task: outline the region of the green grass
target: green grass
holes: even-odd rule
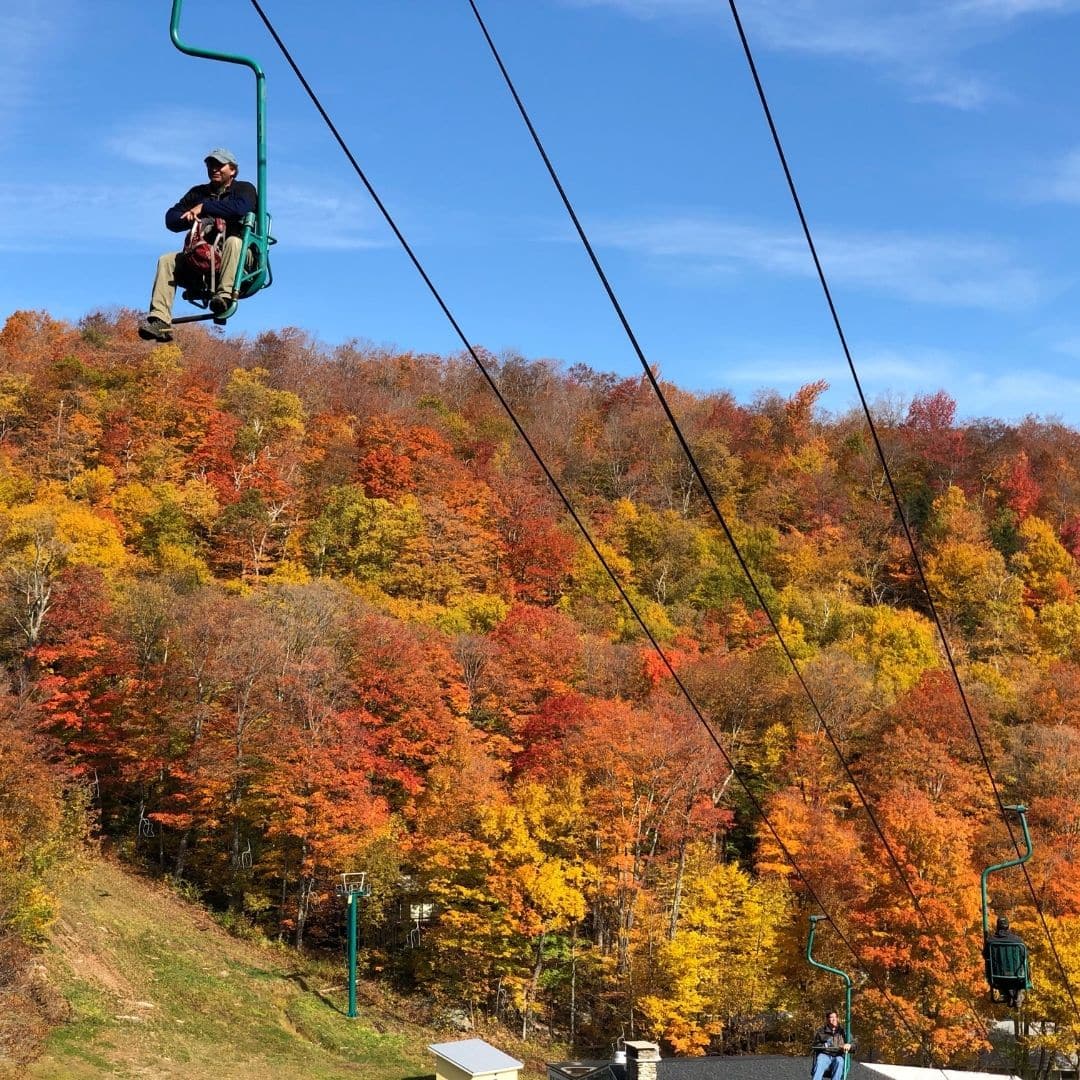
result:
[[[84,876],[70,884],[48,959],[51,974],[70,1004],[71,1019],[51,1034],[45,1056],[24,1073],[35,1080],[82,1080],[90,1077],[175,1078],[215,1080],[304,1077],[313,1080],[356,1077],[387,1080],[431,1074],[433,1064],[425,1046],[440,1036],[363,1007],[359,1019],[348,1020],[341,987],[327,988],[327,971],[316,966],[298,967],[295,955],[269,946],[240,941],[226,935],[204,911],[106,861],[93,860]]]

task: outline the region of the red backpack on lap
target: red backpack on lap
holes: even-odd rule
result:
[[[225,236],[225,221],[220,218],[202,218],[194,221],[186,237],[182,254],[188,268],[195,273],[209,276],[211,292],[216,288],[216,278],[221,266],[222,254]]]

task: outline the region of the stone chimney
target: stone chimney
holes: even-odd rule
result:
[[[658,1064],[660,1060],[659,1046],[655,1043],[646,1041],[629,1041],[625,1043],[626,1057],[626,1080],[657,1080]]]

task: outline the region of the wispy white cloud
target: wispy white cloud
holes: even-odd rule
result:
[[[1052,342],[1051,348],[1058,354],[1074,359],[1080,359],[1080,334],[1059,337],[1059,338]]]
[[[44,184],[0,183],[0,250],[26,252],[84,251],[106,239],[123,244],[146,239],[162,230],[165,192],[146,186],[121,191],[116,185],[53,182]]]
[[[1000,373],[982,374],[976,365],[972,365],[973,370],[960,374],[954,382],[958,389],[953,396],[957,399],[962,415],[1019,418],[1029,414],[1049,416],[1075,415],[1080,402],[1080,378],[1073,378],[1047,369],[1031,368]]]
[[[1051,293],[1054,285],[1020,263],[999,243],[975,238],[819,230],[816,241],[830,281],[922,303],[977,308],[1027,308]],[[644,255],[675,271],[723,274],[748,269],[788,276],[808,276],[814,272],[802,236],[793,231],[699,216],[629,222],[610,222],[593,228],[596,239],[604,244]]]
[[[822,379],[829,385],[820,403],[832,412],[843,412],[857,405],[857,397],[848,367],[838,348],[766,347],[755,346],[743,351],[732,351],[720,364],[714,361],[701,363],[698,370],[708,373],[708,384],[717,389],[729,389],[739,398],[746,400],[768,388],[788,395],[811,381]],[[965,366],[961,358],[941,349],[913,346],[905,349],[892,347],[867,349],[857,358],[861,384],[872,401],[900,399],[902,410],[911,397],[961,383]]]
[[[174,186],[159,182],[127,188],[111,184],[50,183],[46,184],[0,183],[0,251],[33,252],[86,252],[106,241],[143,250],[166,250],[179,240],[164,230],[164,212],[186,189],[183,184]],[[335,194],[323,185],[317,195],[302,185],[283,183],[271,190],[274,235],[296,250],[354,250],[382,246],[386,241],[364,201],[350,193]]]
[[[209,149],[223,145],[232,149],[240,161],[242,169],[249,174],[255,171],[255,151],[247,146],[252,137],[250,125],[245,125],[239,118],[224,120],[217,118],[210,125],[204,110],[172,105],[143,108],[118,120],[104,136],[105,147],[113,154],[126,162],[148,168],[166,170],[179,177],[190,175],[194,184],[202,178],[202,159]]]
[[[962,111],[977,110],[995,101],[1004,100],[1008,95],[1003,91],[977,76],[944,70],[938,66],[927,70],[911,71],[906,78],[911,99],[919,103],[942,105]]]
[[[918,345],[903,347],[869,347],[857,359],[860,379],[876,414],[883,408],[905,408],[912,397],[944,389],[957,400],[959,414],[966,418],[989,416],[1015,420],[1029,414],[1050,415],[1074,414],[1080,403],[1080,377],[1072,378],[1042,367],[993,373],[987,371],[984,357]],[[825,379],[830,386],[821,403],[835,413],[859,406],[848,368],[836,351],[787,349],[743,353],[731,361],[703,363],[700,369],[711,371],[710,385],[732,389],[738,397],[746,399],[765,387],[789,394],[812,379]]]
[[[285,182],[273,186],[270,193],[271,210],[273,214],[273,231],[283,242],[297,248],[342,251],[386,247],[391,241],[368,201],[360,195],[342,192],[335,193],[322,183],[314,193],[309,184]]]
[[[110,130],[105,139],[106,148],[126,162],[156,171],[153,213],[148,215],[137,209],[135,233],[141,238],[150,230],[160,244],[163,212],[191,185],[206,181],[201,159],[211,147],[225,145],[239,157],[242,177],[254,181],[256,169],[255,149],[247,147],[253,132],[241,119],[220,123],[208,135],[205,115],[200,110],[178,106],[154,106],[127,116]],[[274,234],[294,248],[312,250],[355,250],[385,246],[385,230],[378,224],[368,199],[345,187],[338,190],[324,180],[313,186],[308,178],[301,180],[275,169],[270,175],[269,198]],[[160,177],[167,173],[172,181],[166,188]],[[0,209],[4,198],[0,187]]]
[[[1041,174],[1030,176],[1023,186],[1023,194],[1036,201],[1058,202],[1071,204],[1080,203],[1080,148],[1076,148],[1049,162]]]
[[[844,58],[874,66],[889,77],[904,84],[913,100],[942,104],[961,109],[974,109],[1008,94],[992,82],[959,67],[958,57],[978,44],[1006,32],[1010,24],[1023,17],[1062,15],[1080,9],[1080,0],[904,0],[903,4],[892,0],[756,0],[741,12],[752,38],[773,49]],[[576,7],[607,7],[639,19],[704,19],[718,23],[729,18],[725,5],[699,0],[563,0]]]
[[[16,10],[0,12],[0,101],[4,102],[0,114],[0,134],[12,130],[20,120],[26,108],[43,95],[43,88],[55,59],[55,48],[70,15],[70,0],[24,0],[18,4],[4,5]]]
[[[714,0],[563,0],[565,5],[575,7],[606,7],[615,9],[635,18],[650,20],[674,16],[686,16],[703,17],[716,21],[720,21],[727,18],[726,10],[722,9]]]
[[[960,13],[992,18],[1009,19],[1030,14],[1066,12],[1075,9],[1076,5],[1072,0],[954,0],[952,7]]]

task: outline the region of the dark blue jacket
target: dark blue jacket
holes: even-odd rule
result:
[[[834,1027],[826,1023],[815,1032],[812,1050],[816,1053],[824,1053],[835,1056],[840,1056],[845,1052],[842,1047],[850,1042],[844,1024],[839,1024]]]
[[[234,180],[221,197],[215,197],[218,193],[212,184],[206,183],[193,187],[173,206],[165,213],[165,227],[174,232],[183,232],[190,228],[191,223],[182,219],[182,214],[202,202],[204,217],[219,217],[226,220],[226,235],[239,235],[242,231],[241,222],[246,213],[256,211],[258,198],[256,187],[247,181]]]

